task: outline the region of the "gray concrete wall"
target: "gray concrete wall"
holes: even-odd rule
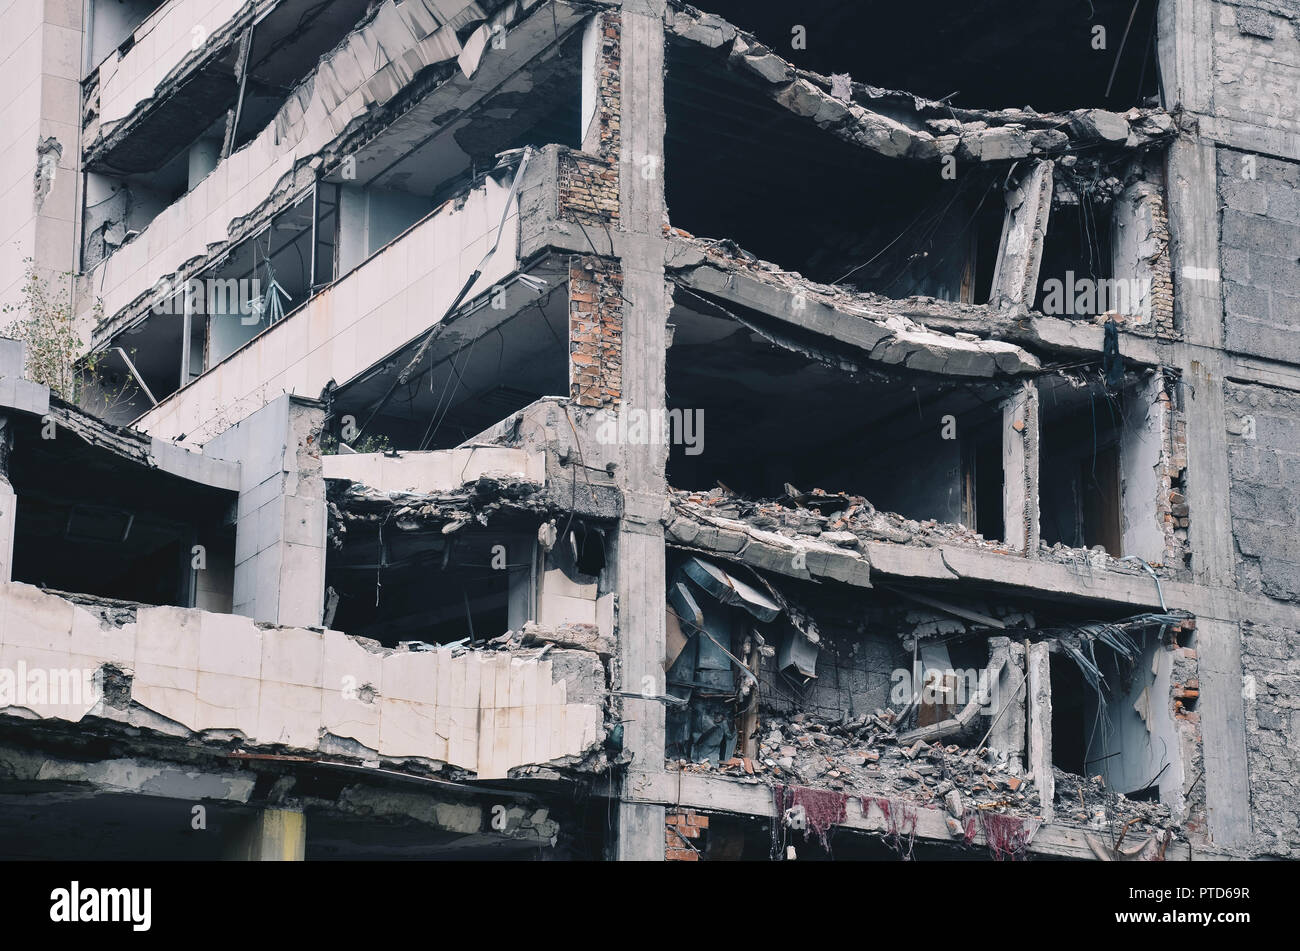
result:
[[[1222,0],[1206,5],[1212,7],[1214,64],[1213,69],[1213,92],[1215,112],[1222,117],[1294,133],[1300,131],[1300,96],[1295,95],[1300,86],[1300,11],[1292,0]]]
[[[1236,551],[1236,578],[1239,589],[1287,601],[1300,601],[1300,394],[1266,387],[1230,384],[1225,388],[1226,424],[1230,434],[1229,451],[1230,482],[1229,498]]]
[[[1300,163],[1224,148],[1218,148],[1218,190],[1221,208],[1222,281],[1226,344],[1227,349],[1300,363],[1300,328],[1295,319],[1300,310],[1300,268],[1296,268],[1300,250]]]
[[[779,674],[775,658],[762,658],[761,667],[760,703],[763,716],[773,713],[789,715],[802,712],[833,720],[870,713],[878,708],[899,707],[890,702],[894,671],[911,669],[911,656],[903,650],[895,631],[884,633],[826,635],[817,663],[817,678],[801,691],[796,689]]]
[[[1247,733],[1248,770],[1256,849],[1264,853],[1300,859],[1300,802],[1295,795],[1300,757],[1300,670],[1295,659],[1300,656],[1300,631],[1246,622],[1242,626],[1243,695]]]

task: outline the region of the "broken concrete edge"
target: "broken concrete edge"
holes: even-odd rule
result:
[[[216,29],[208,33],[205,41],[187,54],[162,77],[150,96],[135,103],[125,116],[112,121],[112,127],[106,132],[97,125],[94,140],[83,144],[84,166],[91,169],[104,155],[133,134],[152,111],[174,94],[183,83],[219,57],[231,53],[238,45],[245,32],[266,18],[270,11],[285,0],[247,0],[246,4]],[[100,86],[101,63],[83,80],[83,114],[88,118],[100,118],[96,101]],[[355,23],[350,33],[354,34],[373,23],[379,14],[380,4],[372,4]],[[512,0],[474,0],[489,18]],[[322,60],[348,44],[349,38],[345,38],[321,56]],[[295,90],[309,82],[315,74],[315,70],[295,86]],[[462,11],[474,4],[469,0],[463,0]],[[134,30],[130,37],[138,42],[139,38]]]
[[[664,771],[660,772],[629,772],[623,787],[623,800],[679,808],[687,808],[707,814],[723,814],[774,821],[773,787],[761,780],[713,774]],[[1121,858],[1108,848],[1108,836],[1095,830],[1053,822],[1040,824],[1025,846],[1028,852],[1074,859]],[[899,829],[878,805],[881,798],[864,791],[845,794],[858,805],[835,824],[846,830],[892,837],[909,834],[907,828]],[[936,843],[985,846],[989,845],[977,822],[968,843],[963,835],[956,838],[947,823],[948,813],[943,806],[915,805],[914,837]],[[1247,857],[1245,853],[1171,837],[1163,852],[1163,861],[1183,861]]]
[[[327,479],[327,498],[330,537],[336,545],[351,523],[384,522],[401,531],[431,526],[441,528],[443,535],[451,535],[471,525],[487,526],[499,517],[520,517],[539,524],[571,511],[554,504],[539,483],[508,476],[499,477],[484,473],[457,489],[424,492],[378,490],[360,483],[337,479]]]
[[[555,509],[591,518],[613,520],[621,517],[624,508],[623,495],[615,480],[615,473],[620,463],[617,444],[582,438],[582,434],[598,432],[601,420],[609,418],[610,410],[582,406],[566,395],[542,397],[460,444],[457,449],[470,449],[484,446],[505,447],[544,453],[544,492]]]
[[[986,376],[1036,375],[1046,371],[1034,350],[1061,356],[1098,355],[1104,352],[1104,328],[1101,320],[1090,324],[1034,313],[1022,305],[1006,309],[919,296],[896,299],[812,281],[750,254],[728,239],[703,239],[672,228],[667,259],[668,279],[689,294],[750,309],[795,327],[865,352],[867,360],[943,374]],[[1152,331],[1143,326],[1122,326],[1124,361],[1135,366],[1158,366],[1161,361]]]
[[[106,421],[53,394],[48,387],[20,378],[0,377],[0,407],[35,416],[73,434],[85,444],[106,450],[130,463],[167,473],[190,482],[224,490],[237,491],[240,483],[240,464],[187,449],[168,440],[149,436],[131,428]],[[6,400],[2,395],[12,383],[15,397]]]
[[[552,629],[535,626],[517,642],[505,637],[487,648],[404,645],[391,649],[372,639],[323,628],[292,628],[193,609],[128,603],[81,594],[68,596],[12,581],[0,586],[5,621],[0,647],[4,707],[0,707],[0,722],[66,726],[110,738],[127,736],[200,747],[213,754],[322,756],[363,765],[376,764],[402,773],[470,779],[506,778],[548,768],[595,774],[611,767],[604,748],[614,715],[608,685],[612,643],[581,625]],[[420,717],[422,728],[403,721],[395,729],[442,735],[446,757],[416,751],[417,741],[398,735],[386,752],[379,730],[381,714],[419,706],[459,709],[456,699],[472,680],[473,696],[459,702],[471,712],[476,734],[461,751],[477,768],[458,763],[456,744],[449,744],[455,723],[435,724],[433,712]],[[481,762],[485,746],[498,747],[518,711],[520,728],[535,729],[537,719],[524,723],[526,685],[521,679],[506,698],[498,688],[487,711],[479,698],[479,668],[496,683],[507,674],[512,686],[529,668],[547,679],[531,687],[550,733],[526,745],[548,752],[515,763]],[[272,740],[258,721],[268,698],[226,696],[240,685],[225,681],[247,682],[259,693],[272,688],[276,715],[290,709],[317,722],[309,734],[302,724],[277,726]],[[250,659],[257,667],[298,665],[290,680],[251,673]],[[47,691],[57,675],[59,684],[77,680],[67,702],[51,703]],[[411,666],[393,670],[395,698],[383,692],[390,663],[406,659]],[[29,696],[25,675],[45,671],[39,696]],[[327,669],[353,672],[332,690],[325,681]],[[299,683],[313,663],[313,647],[320,652],[319,671],[311,683]],[[451,705],[437,693],[444,666]],[[188,678],[193,677],[192,704],[183,703]],[[34,629],[36,617],[53,623],[46,629]],[[453,675],[458,668],[468,678],[459,686]],[[225,722],[201,723],[200,712]],[[283,643],[264,640],[266,634],[283,636]],[[424,689],[427,700],[409,693]],[[316,693],[314,702],[298,694]]]
[[[1164,110],[1135,108],[1123,114],[1097,109],[1080,109],[1062,114],[1043,114],[1021,109],[988,110],[960,109],[902,92],[851,83],[851,98],[843,99],[832,95],[833,82],[828,77],[793,66],[753,36],[714,14],[704,13],[678,0],[670,0],[666,21],[672,39],[719,51],[730,68],[743,69],[768,98],[844,140],[890,158],[939,162],[949,155],[963,161],[988,162],[1060,155],[1086,144],[1126,149],[1153,147],[1171,140],[1177,132],[1173,118]]]
[[[235,753],[167,758],[167,752],[148,745],[134,756],[114,755],[98,760],[80,760],[72,749],[20,748],[0,739],[0,778],[13,782],[58,784],[64,797],[91,797],[101,794],[143,795],[191,802],[296,810],[319,810],[375,818],[412,819],[435,828],[468,834],[481,832],[548,845],[553,843],[559,827],[542,801],[525,789],[503,790],[466,782],[400,773],[372,765],[362,766],[323,758],[289,757],[242,757]],[[297,791],[294,767],[324,768],[356,777],[331,798]],[[280,775],[262,800],[254,795],[258,777],[265,772]],[[493,826],[485,798],[505,806],[503,820]]]
[[[842,300],[834,307],[827,295],[821,300],[809,300],[804,282],[779,285],[770,271],[768,281],[738,269],[725,272],[713,267],[698,267],[691,272],[672,275],[670,279],[689,294],[710,299],[718,309],[775,344],[826,363],[852,370],[862,369],[855,360],[801,344],[778,331],[765,330],[739,314],[718,304],[719,300],[769,316],[800,330],[847,346],[865,361],[927,373],[956,376],[1007,377],[1040,372],[1043,367],[1037,358],[1016,344],[934,332],[907,317],[856,312]]]
[[[93,140],[82,145],[84,167],[90,168],[118,143],[129,137],[154,108],[179,87],[182,82],[237,45],[241,36],[250,25],[283,0],[247,0],[246,4],[219,27],[208,35],[206,41],[188,53],[162,77],[151,96],[136,103],[126,116],[114,121],[106,134],[98,123]],[[99,100],[103,63],[95,67],[83,81],[82,111],[84,120],[99,119]],[[143,36],[138,27],[129,34],[134,46]]]

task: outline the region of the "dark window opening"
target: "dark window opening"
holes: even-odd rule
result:
[[[13,579],[45,588],[158,605],[195,606],[229,610],[233,574],[224,571],[234,558],[233,494],[190,483],[162,472],[129,464],[108,451],[90,446],[62,427],[56,440],[41,439],[39,419],[18,430],[9,474],[17,495]],[[195,571],[195,545],[202,545],[203,571]]]
[[[1094,775],[1096,768],[1089,774],[1085,764],[1088,722],[1084,691],[1091,691],[1076,665],[1061,653],[1054,651],[1049,654],[1052,708],[1051,739],[1053,765],[1061,770],[1078,775]]]
[[[1111,310],[1124,310],[1118,286],[1111,280],[1114,276],[1111,225],[1111,202],[1085,200],[1074,204],[1054,205],[1050,213],[1039,274],[1035,308],[1046,314],[1090,320]]]
[[[1004,539],[1004,495],[1003,436],[1000,422],[978,429],[963,441],[963,476],[964,510],[962,523],[976,531],[987,539]]]
[[[667,358],[667,400],[669,410],[700,421],[693,430],[704,435],[703,443],[674,438],[669,454],[668,481],[677,488],[709,490],[719,483],[752,498],[777,498],[787,494],[787,484],[805,492],[815,488],[865,496],[876,508],[913,518],[982,525],[994,539],[1001,535],[1001,403],[1007,395],[1006,384],[936,377],[902,371],[849,373],[773,344],[699,298],[681,292],[671,318],[675,330]],[[745,319],[764,320],[749,311]],[[969,511],[972,495],[978,511]]]
[[[826,75],[846,72],[864,84],[901,90],[971,108],[1032,107],[1041,112],[1093,106],[1123,111],[1159,94],[1154,48],[1157,0],[1076,0],[1047,4],[1029,0],[993,0],[979,4],[954,4],[947,0],[921,0],[905,4],[816,0],[792,4],[785,0],[712,0],[704,7],[748,31],[794,65]],[[807,40],[798,48],[795,26],[803,26]],[[925,55],[916,55],[916,37],[924,37]]]
[[[374,639],[391,648],[404,641],[444,644],[472,638],[477,643],[497,636],[531,618],[530,587],[534,573],[531,562],[536,537],[522,534],[443,534],[441,525],[424,528],[402,527],[395,521],[350,523],[342,551],[331,551],[327,563],[327,585],[340,596],[331,627]]]
[[[1041,535],[1044,542],[1078,548],[1100,546],[1117,558],[1123,554],[1121,511],[1121,439],[1125,416],[1125,401],[1099,383],[1077,389],[1064,384],[1045,388],[1040,407],[1041,439],[1039,494]]]

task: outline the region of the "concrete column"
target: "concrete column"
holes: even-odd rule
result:
[[[1213,35],[1216,6],[1200,0],[1160,0],[1157,13],[1157,53],[1159,57],[1165,108],[1169,110],[1182,109],[1194,112],[1209,113],[1213,107]]]
[[[1028,672],[1028,727],[1029,767],[1040,796],[1041,813],[1044,820],[1050,822],[1054,816],[1054,776],[1052,766],[1052,704],[1050,670],[1050,657],[1046,641],[1030,645],[1026,660]]]
[[[1216,5],[1193,0],[1161,0],[1157,16],[1157,45],[1166,109],[1185,111],[1192,119],[1169,148],[1167,161],[1168,203],[1176,323],[1190,346],[1178,362],[1183,374],[1184,411],[1187,424],[1186,494],[1190,518],[1189,537],[1194,581],[1212,587],[1234,587],[1236,556],[1228,498],[1231,483],[1224,403],[1224,326],[1222,296],[1217,144],[1198,133],[1206,124],[1195,115],[1214,116],[1216,81],[1214,66]],[[1218,846],[1249,846],[1252,823],[1243,700],[1243,675],[1238,607],[1216,618],[1198,617],[1196,644],[1200,685],[1199,712],[1205,771],[1205,797],[1210,836]]]
[[[1032,381],[1025,381],[1017,392],[1003,404],[1004,542],[1017,550],[1026,552],[1030,558],[1037,558],[1039,543],[1039,454],[1040,436],[1037,387]]]
[[[323,407],[312,401],[282,395],[205,445],[205,454],[241,462],[234,576],[234,612],[265,622],[291,626],[319,626],[322,622],[324,600],[326,513],[325,489],[319,454],[319,436],[324,416]]]
[[[992,284],[990,303],[997,307],[1032,306],[1036,292],[1044,242],[1049,220],[1054,180],[1053,176],[1054,162],[1040,159],[1032,163],[1016,185],[1007,192],[1004,222],[999,252]]]
[[[987,743],[988,747],[1006,759],[1009,768],[1015,775],[1023,772],[1026,735],[1026,702],[1025,651],[1022,644],[1013,642],[1006,636],[989,637],[990,661],[1006,658],[1006,663],[996,685],[994,720]]]
[[[238,826],[228,851],[228,858],[237,861],[303,861],[305,857],[306,823],[303,812],[270,808],[260,810]]]
[[[663,72],[665,0],[624,0],[621,6],[621,74],[620,253],[624,272],[623,395],[626,406],[655,411],[665,408],[666,322],[671,303],[665,280],[666,241],[662,232],[665,208],[663,182],[664,138]],[[622,486],[625,501],[617,541],[618,623],[623,689],[637,694],[648,677],[658,693],[664,692],[666,574],[664,537],[666,445],[629,445],[622,447]],[[662,861],[665,855],[665,808],[623,801],[619,802],[616,855],[619,860]],[[633,771],[662,772],[665,752],[664,705],[656,700],[625,699],[625,748],[634,754]]]
[[[1115,201],[1112,219],[1112,275],[1117,280],[1116,288],[1130,291],[1127,298],[1114,302],[1116,309],[1135,323],[1146,324],[1153,322],[1153,292],[1158,276],[1155,265],[1165,250],[1165,236],[1157,218],[1164,208],[1160,186],[1140,179],[1129,185]]]
[[[0,64],[10,85],[10,96],[4,101],[7,133],[0,142],[0,194],[5,195],[3,228],[5,236],[0,260],[0,306],[19,303],[29,256],[39,273],[51,280],[51,291],[64,292],[68,286],[67,273],[77,271],[78,226],[81,218],[79,129],[81,120],[82,34],[83,3],[77,2],[29,2],[4,5],[5,52],[0,54]]]

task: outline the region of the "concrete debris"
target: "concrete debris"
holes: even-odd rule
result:
[[[956,744],[932,745],[921,741],[906,747],[899,745],[894,711],[882,709],[837,721],[806,713],[764,719],[760,733],[759,757],[749,763],[738,757],[719,764],[678,762],[668,765],[685,772],[715,772],[743,781],[767,783],[777,789],[795,787],[826,790],[833,794],[882,798],[912,806],[943,808],[962,834],[973,838],[975,816],[985,823],[1010,820],[1036,821],[1041,815],[1038,785],[1029,777],[1015,774],[996,754]],[[1106,788],[1099,778],[1089,779],[1055,770],[1057,823],[1090,830],[1105,837],[1126,827],[1133,843],[1152,835],[1181,834],[1166,805],[1154,802],[1132,800]],[[981,827],[987,838],[991,824]]]
[[[870,587],[869,544],[884,542],[926,549],[954,544],[1018,558],[1023,556],[1002,542],[987,539],[965,526],[931,520],[916,520],[878,510],[864,497],[816,489],[796,500],[790,498],[751,500],[717,487],[707,492],[672,490],[668,496],[672,513],[666,530],[670,541],[683,546],[710,550],[760,568],[798,577],[828,577]],[[1072,566],[1082,573],[1105,570],[1139,574],[1141,569],[1117,559],[1098,547],[1088,551],[1057,545],[1041,547],[1040,558]]]
[[[517,650],[523,647],[539,645],[551,645],[594,653],[606,660],[614,654],[616,646],[612,637],[603,634],[592,624],[564,624],[554,628],[541,625],[531,621],[524,624],[521,630],[508,632],[488,642],[488,646],[498,649]]]
[[[331,483],[329,510],[332,542],[338,548],[350,525],[379,522],[401,531],[413,531],[440,526],[444,534],[452,534],[473,523],[485,526],[500,513],[540,517],[552,515],[553,508],[545,498],[540,484],[520,478],[484,474],[456,491],[425,494],[405,491],[384,492],[359,484]]]
[[[679,286],[727,305],[777,316],[793,327],[814,332],[825,339],[849,347],[832,355],[758,326],[749,326],[775,343],[846,369],[857,370],[869,362],[919,371],[960,376],[1012,376],[1041,370],[1040,360],[1017,345],[967,333],[962,336],[934,331],[917,319],[931,312],[940,314],[958,311],[974,316],[988,312],[988,308],[915,297],[903,302],[810,281],[752,256],[729,240],[705,241],[674,228],[672,234],[687,246],[676,248],[670,258],[671,277]],[[726,310],[732,318],[748,323],[740,314]]]
[[[1133,108],[1123,114],[1097,109],[1080,109],[1062,113],[1039,113],[1031,109],[971,110],[901,92],[853,82],[847,75],[826,76],[793,66],[749,33],[687,5],[674,5],[669,18],[673,37],[717,51],[729,67],[751,75],[757,88],[777,103],[836,136],[888,158],[938,162],[951,154],[964,161],[1001,162],[1058,156],[1085,146],[1108,146],[1118,149],[1151,148],[1172,139],[1176,129],[1172,116],[1160,109]]]

